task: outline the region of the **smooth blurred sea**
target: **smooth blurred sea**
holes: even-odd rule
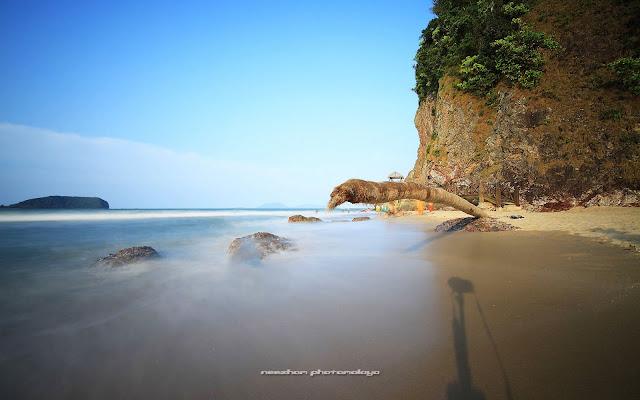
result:
[[[249,398],[260,388],[266,396],[303,395],[311,388],[317,392],[316,398],[330,398],[343,391],[327,380],[310,382],[299,378],[282,383],[260,375],[260,370],[296,368],[304,371],[317,368],[385,370],[431,342],[429,331],[431,267],[413,250],[426,236],[419,226],[391,224],[375,218],[375,214],[297,210],[107,210],[84,211],[0,210],[0,398]],[[233,264],[225,251],[234,238],[261,231],[269,232],[292,239],[299,250],[270,256],[261,262]],[[154,247],[163,259],[110,269],[91,264],[93,260],[123,248],[146,245]],[[363,390],[375,397],[385,395],[384,382],[394,374],[387,370],[387,378],[376,377],[378,385],[353,376],[345,384],[349,390]],[[286,221],[293,214],[320,217],[327,223],[291,224]],[[375,220],[355,223],[328,222],[368,215]]]

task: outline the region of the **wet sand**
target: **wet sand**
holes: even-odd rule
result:
[[[458,232],[437,234],[425,240],[420,250],[437,271],[438,304],[447,340],[412,362],[428,371],[420,380],[411,397],[402,392],[403,398],[466,399],[600,399],[605,398],[632,399],[639,393],[640,355],[640,255],[603,241],[559,232],[523,231],[482,233]],[[422,220],[424,229],[429,232],[440,220],[458,216],[456,212],[446,212],[446,217],[416,217],[389,221],[400,225]],[[558,219],[556,214],[531,215],[518,212],[525,216],[523,228],[543,229],[548,221]],[[565,213],[557,226],[572,227],[577,234],[580,223],[570,220],[577,214]],[[578,217],[598,215],[584,210]],[[612,213],[630,213],[619,209]]]
[[[605,242],[634,250],[640,251],[640,207],[576,207],[568,211],[549,213],[531,212],[514,208],[508,211],[488,211],[490,216],[509,223],[525,231],[560,231],[596,239],[600,242]],[[442,222],[449,219],[468,217],[468,215],[460,211],[435,211],[421,216],[413,215],[408,218],[423,222],[434,221]],[[519,215],[525,217],[521,219],[510,219],[512,215]]]
[[[363,343],[345,342],[340,350],[333,349],[311,364],[317,365],[348,365],[355,359],[367,360],[364,365],[378,365],[382,375],[364,379],[330,376],[304,380],[297,377],[256,377],[250,385],[262,388],[258,399],[284,395],[288,398],[381,399],[634,399],[640,391],[639,373],[640,345],[640,258],[637,254],[588,238],[559,232],[433,233],[437,221],[400,218],[383,221],[387,225],[374,227],[399,234],[405,230],[422,229],[421,239],[410,235],[400,251],[405,255],[379,273],[386,279],[399,278],[395,283],[408,286],[406,293],[390,292],[384,283],[375,288],[362,281],[361,288],[370,295],[379,296],[380,319],[393,315],[383,311],[391,304],[399,315],[389,322],[402,337],[380,336],[378,320],[371,326],[374,330],[362,337]],[[421,258],[427,275],[406,275],[405,260]],[[397,308],[399,298],[416,301],[414,284],[426,291],[423,303]],[[427,321],[410,320],[416,311],[422,312]],[[356,327],[356,320],[341,322]],[[408,285],[408,279],[425,279]],[[374,317],[363,310],[365,319]]]

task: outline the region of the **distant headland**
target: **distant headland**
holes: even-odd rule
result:
[[[31,199],[7,206],[2,205],[0,208],[40,209],[109,209],[109,203],[101,198],[95,197],[56,196],[44,197]]]

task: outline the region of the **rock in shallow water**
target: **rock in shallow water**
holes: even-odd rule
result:
[[[289,217],[288,222],[292,223],[293,222],[321,222],[323,221],[319,218],[315,217],[307,217],[300,215],[296,215]]]
[[[149,246],[142,246],[138,247],[132,247],[123,249],[114,254],[110,254],[95,260],[95,263],[108,267],[114,267],[139,262],[159,258],[160,256],[155,249]]]
[[[361,221],[370,220],[370,217],[354,217],[352,221],[354,222]]]
[[[295,246],[291,240],[266,232],[259,232],[254,234],[234,239],[229,246],[228,252],[233,258],[246,259],[257,258],[262,259],[270,254],[282,251],[294,250]]]
[[[479,232],[500,231],[513,230],[518,228],[507,223],[499,221],[493,218],[480,218],[468,217],[466,218],[459,218],[446,221],[439,225],[435,229],[436,232],[450,232],[462,230],[473,232]]]

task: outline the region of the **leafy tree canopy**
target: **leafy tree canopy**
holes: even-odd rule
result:
[[[482,96],[488,95],[494,86],[502,80],[527,88],[534,87],[539,83],[546,60],[541,49],[558,50],[558,43],[543,33],[534,32],[519,18],[530,10],[536,0],[435,0],[433,10],[436,16],[422,32],[420,46],[415,58],[416,91],[420,102],[430,94],[437,93],[440,79],[448,72],[460,78],[460,82],[455,85],[456,88]]]
[[[613,68],[614,68],[620,84],[624,90],[626,90],[636,95],[640,95],[640,57],[635,58],[633,57],[629,57],[625,58],[622,58],[608,65]]]

